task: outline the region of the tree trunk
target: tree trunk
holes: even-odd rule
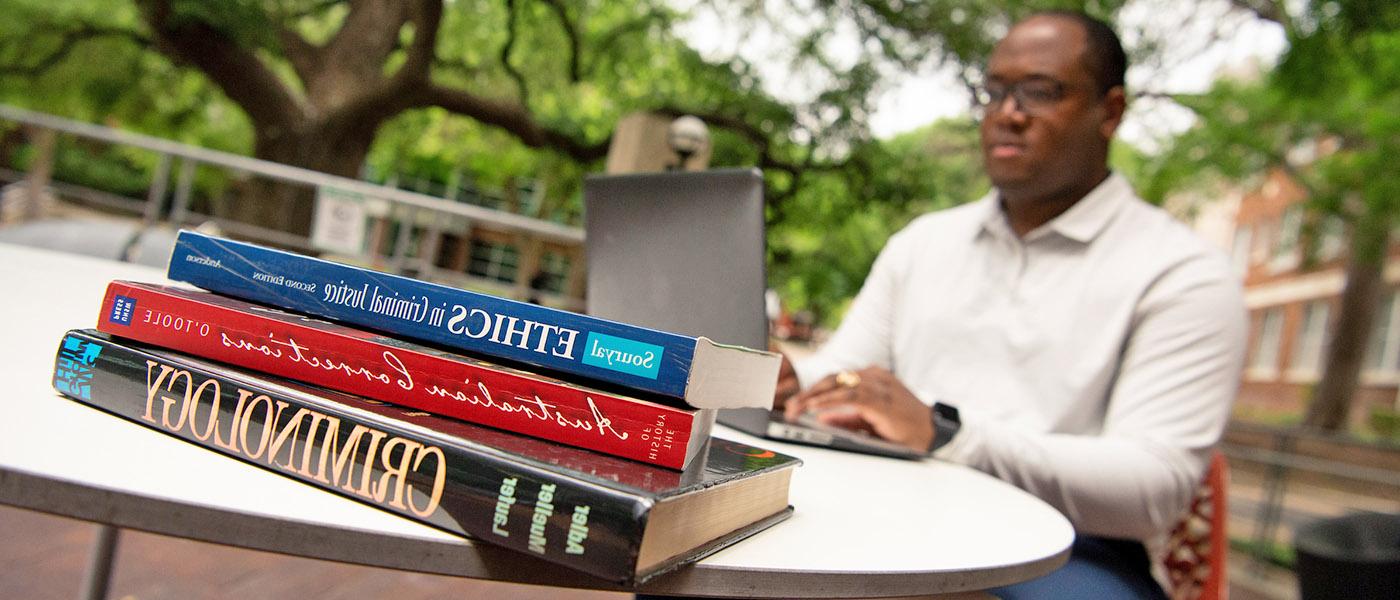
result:
[[[1354,222],[1350,255],[1346,267],[1346,281],[1340,298],[1333,336],[1328,348],[1322,377],[1316,388],[1304,421],[1305,426],[1331,431],[1343,430],[1348,423],[1353,399],[1358,386],[1369,338],[1382,295],[1383,281],[1382,272],[1389,239],[1389,219],[1384,215],[1367,214]]]
[[[376,126],[355,125],[350,127],[319,124],[293,133],[270,133],[258,130],[254,153],[256,158],[344,177],[357,178],[373,137]],[[301,235],[310,234],[316,190],[313,186],[254,175],[235,190],[234,200],[220,216],[245,223]]]

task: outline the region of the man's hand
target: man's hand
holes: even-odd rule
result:
[[[786,354],[780,353],[782,359],[774,399],[773,410],[778,411],[784,410],[786,401],[800,390],[800,385],[793,365]]]
[[[806,412],[813,412],[821,423],[848,429],[869,431],[882,438],[911,448],[920,452],[927,451],[932,444],[934,435],[929,408],[920,401],[889,371],[878,367],[869,367],[858,371],[847,371],[826,377],[808,389],[788,398],[783,409],[787,419],[792,422]]]

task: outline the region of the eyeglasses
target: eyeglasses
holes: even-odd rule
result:
[[[991,81],[977,87],[974,91],[978,108],[984,113],[998,109],[1008,96],[1014,98],[1018,109],[1028,114],[1038,113],[1048,109],[1064,98],[1068,89],[1084,85],[1067,83],[1044,77],[1035,77],[1010,83],[998,81]]]

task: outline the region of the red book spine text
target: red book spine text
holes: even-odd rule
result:
[[[104,332],[198,356],[386,402],[675,469],[682,469],[695,415],[693,411],[607,393],[463,357],[450,356],[392,341],[376,334],[203,293],[114,281],[108,288],[98,329]]]

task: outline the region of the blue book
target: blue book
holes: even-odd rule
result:
[[[483,294],[188,231],[179,232],[167,277],[222,294],[377,330],[390,335],[459,349],[484,357],[492,357],[682,400],[694,409],[771,407],[781,358],[772,353],[715,343],[707,338],[679,335]]]

